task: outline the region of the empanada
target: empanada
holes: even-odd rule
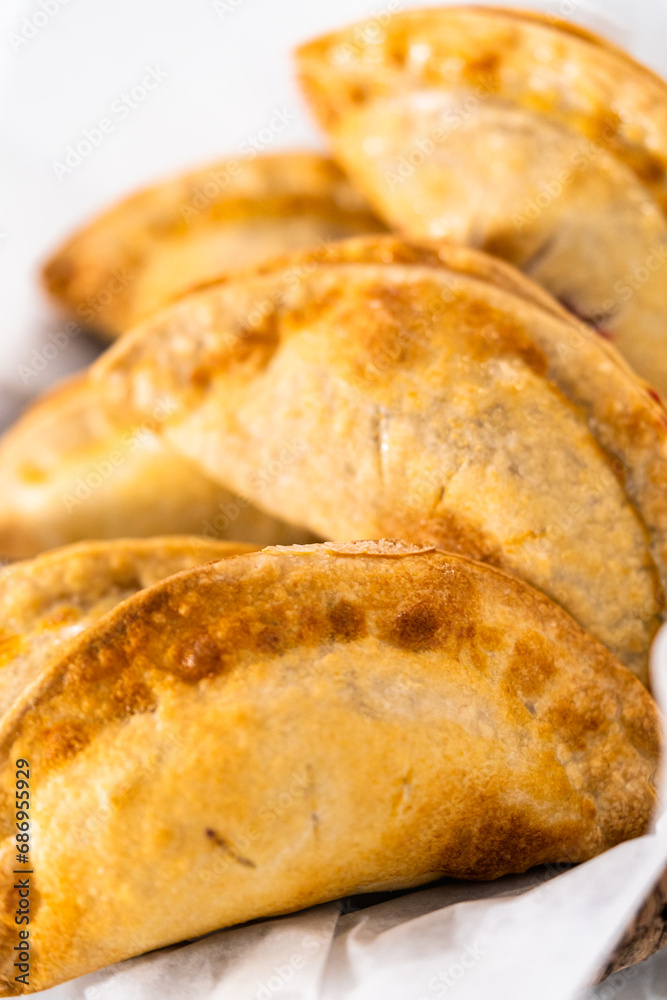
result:
[[[223,161],[141,191],[116,205],[66,242],[45,266],[44,277],[48,290],[84,322],[111,339],[184,291],[227,270],[246,266],[278,253],[383,228],[359,195],[354,191],[331,160],[313,153],[286,153],[249,159]]]
[[[167,412],[159,399],[140,421],[107,400],[104,387],[91,383],[83,373],[61,384],[34,403],[0,441],[0,558],[25,558],[47,549],[81,540],[191,533],[250,540],[261,545],[312,540],[261,512],[216,483],[163,442],[157,431]]]
[[[286,912],[351,893],[420,885],[440,875],[486,880],[545,862],[578,862],[646,831],[653,806],[658,737],[655,703],[639,681],[547,598],[513,577],[468,559],[389,541],[272,549],[192,569],[137,594],[78,637],[14,707],[0,729],[2,960],[3,993],[42,989],[115,961],[236,923]],[[17,760],[30,762],[30,989],[16,982],[14,912],[20,906],[13,815]]]
[[[65,644],[121,602],[138,591],[176,573],[200,564],[251,551],[254,546],[185,536],[170,536],[150,539],[121,539],[110,541],[81,543],[65,547],[33,559],[6,566],[0,572],[0,717]]]
[[[301,47],[298,58],[304,89],[342,164],[383,217],[408,238],[444,238],[477,246],[505,257],[541,283],[618,347],[638,372],[663,392],[667,392],[667,179],[667,85],[620,50],[575,27],[528,12],[469,6],[398,12],[367,32],[358,24]]]
[[[267,511],[332,539],[400,537],[470,554],[514,572],[553,598],[645,680],[647,652],[664,607],[661,580],[667,573],[667,414],[611,347],[509,267],[472,250],[443,246],[438,253],[410,248],[389,236],[338,243],[319,255],[298,254],[194,294],[126,336],[91,369],[119,405],[140,416],[162,399],[170,410],[160,429],[174,447],[230,488],[251,487],[250,498]],[[302,444],[295,460],[293,442]]]

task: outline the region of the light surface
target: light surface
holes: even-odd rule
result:
[[[38,282],[38,265],[61,238],[117,198],[159,177],[218,158],[247,156],[256,148],[268,150],[323,146],[294,81],[291,53],[297,44],[321,32],[361,18],[382,19],[388,11],[429,4],[423,0],[199,0],[4,0],[0,14],[0,134],[0,290],[3,312],[0,328],[0,425],[6,423],[20,401],[88,361],[98,348],[81,337],[62,336],[67,323],[45,300]],[[638,56],[667,74],[667,0],[539,0],[531,6],[578,21],[629,47]],[[99,144],[67,172],[61,169],[68,147],[98,128],[102,118],[111,122],[111,130],[95,135]],[[125,99],[152,69],[153,77],[143,100]]]

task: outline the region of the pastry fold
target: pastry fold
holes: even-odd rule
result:
[[[13,785],[18,759],[29,762],[32,811],[31,865],[30,988],[16,983],[12,949],[17,940],[14,831],[9,798],[2,812],[2,995],[46,988],[118,960],[248,920],[286,912],[351,893],[419,885],[441,875],[485,880],[545,862],[578,862],[646,831],[653,807],[657,744],[656,708],[645,688],[564,612],[524,583],[487,565],[399,542],[363,542],[269,549],[185,571],[133,596],[86,630],[17,702],[0,729],[3,797]]]
[[[371,31],[359,24],[311,42],[299,49],[298,62],[304,90],[341,163],[383,218],[408,239],[441,238],[473,245],[502,256],[523,269],[616,345],[640,375],[667,393],[666,309],[667,305],[667,85],[624,52],[571,25],[527,12],[473,6],[397,12]]]
[[[6,566],[0,572],[0,718],[9,709],[15,700],[65,645],[121,602],[140,590],[176,573],[200,564],[251,551],[254,546],[185,536],[88,542],[64,547],[35,558]]]
[[[74,235],[55,252],[44,268],[43,276],[48,291],[86,325],[111,339],[193,286],[207,281],[224,271],[245,266],[286,251],[384,228],[361,197],[354,191],[335,164],[326,157],[304,152],[223,161],[145,189],[123,200]]]
[[[27,558],[45,550],[84,540],[191,533],[207,536],[250,540],[261,545],[308,541],[313,539],[277,521],[215,482],[166,444],[157,431],[167,414],[165,403],[157,399],[149,412],[139,420],[110,401],[104,387],[90,381],[85,372],[68,379],[36,401],[0,439],[0,558]]]
[[[162,398],[170,411],[159,430],[172,446],[230,489],[246,488],[260,508],[330,539],[400,537],[465,553],[517,574],[555,599],[645,681],[649,644],[661,618],[667,554],[667,413],[612,348],[513,269],[470,249],[419,250],[388,236],[347,241],[314,256],[305,252],[226,280],[184,300],[124,337],[92,370],[119,405],[140,416]]]

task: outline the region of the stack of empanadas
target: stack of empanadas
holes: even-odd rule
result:
[[[373,39],[351,29],[301,49],[301,75],[340,161],[397,235],[391,235],[331,160],[295,153],[220,164],[131,197],[74,237],[46,265],[46,284],[63,305],[116,343],[90,368],[37,402],[0,441],[0,555],[13,560],[0,573],[0,878],[0,996],[32,992],[119,960],[221,928],[358,892],[418,886],[442,875],[485,880],[547,862],[581,862],[651,827],[660,747],[660,716],[648,688],[648,649],[664,617],[667,576],[667,411],[643,374],[667,381],[661,341],[667,296],[656,268],[630,300],[604,305],[647,247],[667,254],[661,150],[667,155],[667,89],[618,51],[585,34],[525,13],[450,8],[394,15]],[[577,154],[570,175],[537,214],[515,208]],[[20,852],[28,856],[31,909],[27,940],[18,932]],[[30,838],[16,838],[17,809],[30,814]],[[29,978],[14,966],[16,945],[29,951]],[[30,795],[14,797],[19,761]],[[539,285],[488,250],[517,262]]]
[[[303,253],[219,283],[163,311],[126,336],[93,367],[91,379],[102,382],[119,407],[140,421],[161,398],[168,411],[160,429],[169,444],[216,479],[236,489],[250,484],[257,506],[335,540],[396,537],[467,554],[515,573],[553,598],[645,680],[648,647],[661,616],[667,560],[667,415],[617,356],[584,325],[541,300],[538,292],[476,251],[442,247],[438,253],[410,248],[388,236],[336,244],[323,262]],[[276,303],[269,315],[253,325],[248,319],[264,301]],[[276,467],[277,475],[264,479],[257,470]],[[286,458],[295,441],[303,445],[290,461]]]
[[[138,193],[103,215],[68,241],[45,267],[45,283],[54,296],[88,326],[110,339],[180,294],[222,272],[296,247],[325,246],[329,241],[383,228],[330,159],[312,154],[296,153],[262,157],[249,161],[225,161]],[[291,530],[250,506],[245,496],[232,494],[166,446],[157,429],[166,416],[165,402],[157,399],[150,415],[137,422],[107,399],[104,386],[93,385],[81,374],[40,399],[0,442],[3,488],[0,494],[0,557],[23,558],[47,548],[85,539],[190,532],[267,544],[310,541],[308,533]]]

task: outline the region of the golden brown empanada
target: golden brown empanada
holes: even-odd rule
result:
[[[138,420],[106,399],[104,387],[91,383],[85,374],[76,375],[39,399],[0,440],[0,557],[25,558],[47,549],[86,539],[107,539],[193,532],[212,537],[247,538],[261,545],[312,540],[263,513],[214,482],[189,461],[164,444],[157,431],[167,412],[166,405],[157,399],[149,414]]]
[[[316,115],[330,137],[336,156],[384,218],[408,238],[443,238],[477,246],[505,257],[538,281],[615,343],[639,374],[667,393],[667,84],[622,51],[573,26],[528,12],[474,6],[397,12],[369,34],[358,24],[303,46],[298,57],[302,81]]]
[[[149,539],[119,539],[111,541],[90,542],[67,546],[34,559],[5,566],[0,573],[0,718],[18,696],[66,643],[134,593],[178,572],[200,564],[251,551],[254,546],[185,536],[171,536]]]
[[[239,922],[279,914],[355,892],[408,887],[444,875],[485,880],[545,862],[578,862],[646,831],[651,816],[658,748],[656,708],[644,687],[564,612],[526,584],[483,564],[399,542],[361,542],[272,549],[192,569],[141,592],[101,619],[68,647],[6,716],[0,732],[3,841],[0,850],[3,995],[16,986],[12,947],[17,943],[13,788],[18,760],[29,761],[32,822],[31,861],[30,989],[41,989],[121,959]]]
[[[227,270],[246,266],[278,253],[383,228],[332,161],[315,153],[285,153],[253,159],[224,161],[143,190],[113,207],[65,243],[44,267],[44,278],[49,291],[84,322],[111,339],[192,286],[206,281]]]
[[[439,252],[413,249],[388,236],[341,242],[317,257],[299,254],[194,294],[130,333],[92,368],[118,404],[140,416],[162,398],[170,410],[160,429],[173,447],[230,488],[250,487],[249,497],[265,510],[328,538],[401,537],[469,554],[516,573],[557,601],[644,680],[649,645],[660,619],[664,598],[661,581],[667,573],[667,413],[608,345],[519,274],[476,251],[443,246]],[[303,444],[294,460],[293,442]]]

